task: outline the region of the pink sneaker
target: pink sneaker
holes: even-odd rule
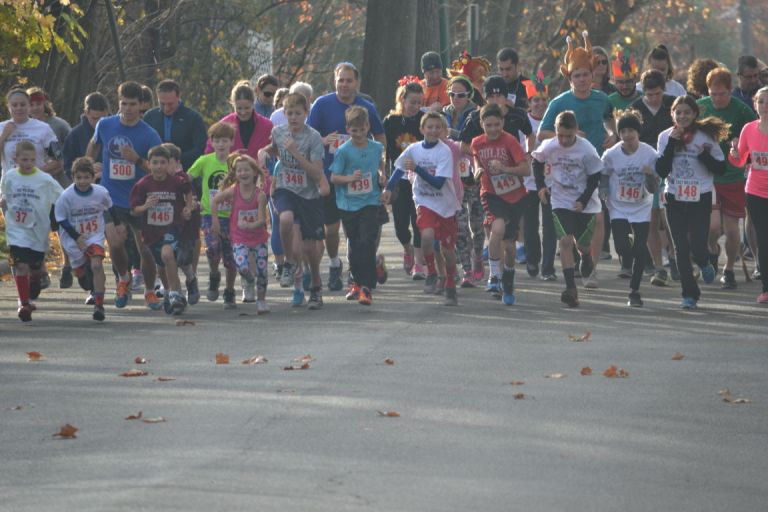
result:
[[[485,268],[482,259],[476,259],[473,266],[472,276],[475,281],[479,283],[483,282],[485,273]]]
[[[414,265],[414,259],[412,253],[404,252],[403,255],[403,268],[407,275],[411,275]]]
[[[418,264],[414,264],[413,269],[413,271],[411,275],[413,280],[415,281],[420,280],[424,280],[426,279],[426,275],[425,270],[423,266]]]
[[[757,303],[764,304],[768,304],[768,292],[763,292],[756,298]]]

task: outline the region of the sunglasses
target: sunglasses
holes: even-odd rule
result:
[[[465,98],[469,97],[471,93],[469,92],[449,92],[448,95],[452,98]]]
[[[599,65],[606,65],[606,67],[609,63],[610,62],[606,59],[601,59],[597,61],[598,66]]]
[[[262,94],[267,98],[273,97],[275,93],[275,91],[262,91]]]

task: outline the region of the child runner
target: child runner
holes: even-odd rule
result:
[[[558,114],[554,124],[556,137],[545,140],[532,154],[534,159],[533,166],[541,204],[551,203],[555,228],[560,244],[560,259],[567,288],[561,293],[561,301],[571,307],[579,306],[578,294],[575,282],[574,247],[581,253],[581,276],[590,276],[594,266],[590,251],[590,245],[595,227],[595,214],[601,211],[601,205],[596,192],[599,184],[602,163],[594,147],[588,140],[577,135],[579,128],[574,112],[566,110]],[[547,172],[551,177],[551,189],[545,184],[545,170],[548,166]]]
[[[708,243],[709,225],[712,206],[713,174],[721,175],[726,171],[725,158],[719,145],[728,135],[728,126],[719,119],[712,117],[699,120],[699,106],[691,96],[680,96],[674,102],[671,109],[675,125],[659,134],[658,147],[659,158],[655,166],[658,174],[667,180],[665,191],[667,220],[671,231],[682,287],[682,297],[681,308],[694,310],[700,297],[700,290],[694,277],[691,259],[700,267],[704,283],[712,283],[715,277],[715,270],[709,260]]]
[[[441,114],[434,112],[428,112],[422,117],[420,129],[425,141],[412,144],[400,155],[395,163],[396,169],[387,185],[387,190],[382,196],[384,202],[388,202],[392,191],[406,170],[412,185],[414,202],[417,208],[417,224],[422,235],[422,247],[429,272],[424,287],[424,293],[434,294],[437,283],[437,274],[433,244],[434,239],[439,241],[446,265],[445,305],[452,306],[458,305],[455,279],[456,275],[456,258],[455,249],[458,227],[456,221],[456,214],[460,207],[453,180],[454,170],[450,148],[438,139],[443,131],[447,129],[447,122]]]
[[[0,205],[6,221],[6,235],[10,250],[10,255],[19,298],[18,316],[23,323],[31,321],[33,312],[36,308],[30,301],[36,299],[40,292],[41,269],[48,246],[51,210],[56,200],[62,192],[62,188],[54,178],[36,167],[36,147],[31,141],[21,140],[16,143],[14,159],[17,167],[4,172],[0,185]]]
[[[518,233],[518,228],[525,204],[526,191],[521,178],[530,174],[530,164],[524,151],[515,137],[503,131],[503,116],[500,106],[490,103],[482,108],[480,116],[484,134],[474,138],[470,146],[475,157],[475,176],[480,182],[481,201],[484,209],[493,216],[489,244],[490,285],[495,298],[501,297],[505,305],[515,304],[514,286],[516,250],[515,243]],[[503,250],[503,272],[500,264]]]
[[[322,286],[319,267],[324,248],[322,242],[325,238],[323,222],[323,207],[320,198],[323,193],[328,194],[328,184],[323,172],[323,158],[324,150],[321,136],[317,131],[306,124],[308,109],[307,99],[302,94],[292,93],[286,96],[283,102],[285,114],[288,120],[287,124],[273,128],[271,145],[259,151],[259,161],[263,164],[270,156],[279,157],[279,165],[275,171],[272,199],[280,215],[281,239],[286,255],[280,286],[294,285],[294,278],[303,253],[307,256],[311,273],[310,298],[307,304],[307,309],[316,310],[323,307]],[[299,224],[303,243],[303,251],[295,242],[293,234],[295,221]],[[299,305],[303,302],[304,295],[301,289],[294,289],[293,303]]]
[[[376,285],[376,252],[379,229],[378,213],[381,193],[380,183],[383,178],[383,144],[366,138],[370,128],[367,110],[359,106],[352,106],[345,111],[346,123],[346,130],[351,139],[338,148],[331,166],[331,182],[336,186],[336,201],[341,214],[341,219],[349,244],[349,261],[354,281],[347,294],[347,300],[356,300],[363,305],[372,305],[371,289]]]
[[[757,257],[761,271],[762,292],[757,296],[757,303],[768,304],[768,125],[768,87],[764,87],[755,92],[754,103],[759,120],[746,124],[742,130],[737,142],[730,151],[729,158],[733,166],[740,167],[746,163],[748,157],[752,159],[746,184],[746,205],[750,216],[756,228],[758,253]]]
[[[630,291],[628,299],[628,306],[641,307],[643,303],[639,291],[645,265],[647,240],[654,193],[658,186],[657,179],[654,168],[657,156],[655,148],[638,140],[642,122],[638,113],[632,110],[619,112],[617,127],[621,141],[605,152],[602,157],[603,165],[603,187],[607,188],[607,203],[616,250],[621,258],[622,267],[631,269]]]
[[[171,156],[168,150],[160,145],[152,148],[148,153],[150,174],[142,178],[133,188],[130,195],[131,214],[142,219],[141,233],[143,242],[150,251],[161,272],[165,272],[169,287],[167,295],[169,305],[165,312],[179,315],[185,310],[186,302],[180,292],[181,286],[178,274],[178,256],[184,252],[191,253],[191,247],[184,247],[180,235],[184,228],[184,224],[191,216],[192,197],[191,186],[188,180],[182,180],[178,176],[170,174],[169,163]]]
[[[267,244],[269,234],[266,229],[267,217],[267,197],[264,190],[265,173],[257,161],[246,155],[233,154],[230,160],[231,173],[222,184],[223,190],[216,195],[211,202],[212,234],[221,233],[221,223],[218,213],[218,207],[222,204],[231,204],[231,211],[228,223],[233,252],[238,271],[243,278],[250,295],[257,287],[256,296],[257,315],[265,314],[271,312],[265,300],[268,279]]]
[[[212,233],[211,199],[219,192],[220,185],[227,175],[227,158],[234,142],[235,128],[229,122],[216,122],[208,130],[209,139],[214,152],[199,157],[187,171],[190,177],[202,179],[202,194],[201,201],[202,227],[206,245],[206,254],[210,269],[207,296],[208,301],[216,301],[219,296],[219,287],[221,276],[218,264],[223,260],[225,272],[224,308],[234,308],[235,301],[234,282],[237,274],[229,234],[229,223],[224,222],[218,235]],[[230,205],[224,202],[219,204],[218,217],[228,219],[230,212]]]
[[[83,289],[92,293],[95,303],[92,318],[97,321],[103,321],[105,317],[104,305],[105,277],[103,262],[105,255],[104,241],[106,236],[105,231],[104,212],[114,207],[107,189],[94,183],[95,177],[94,162],[86,156],[74,160],[71,167],[71,175],[74,183],[65,190],[56,202],[55,211],[62,247],[69,256],[73,271]]]

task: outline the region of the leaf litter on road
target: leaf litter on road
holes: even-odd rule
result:
[[[222,353],[217,353],[215,356],[215,360],[216,364],[228,364],[230,363],[230,359],[229,355]]]
[[[34,362],[38,361],[45,360],[45,357],[39,352],[36,351],[26,352],[28,358],[28,362]]]
[[[582,335],[575,335],[569,334],[569,341],[574,342],[585,342],[590,340],[592,334],[591,331],[587,331]]]
[[[142,419],[143,414],[142,411],[139,411],[138,413],[131,415],[130,415],[124,419],[126,420],[137,420]]]
[[[268,362],[268,360],[265,356],[261,355],[254,355],[252,357],[242,361],[242,364],[247,365],[264,364]]]
[[[583,367],[580,372],[581,375],[584,376],[591,376],[593,372],[591,368],[589,367]]]
[[[53,437],[58,437],[62,439],[68,439],[77,438],[76,433],[79,429],[70,424],[66,424],[61,427],[58,433],[53,434]]]
[[[680,352],[676,352],[672,357],[671,359],[675,361],[679,361],[684,359],[685,355]]]
[[[136,369],[132,369],[127,371],[120,374],[119,375],[119,376],[124,377],[137,377],[144,376],[148,375],[148,372],[144,370]]]
[[[609,378],[627,378],[629,375],[627,371],[614,365],[613,364],[603,372],[604,377]]]
[[[390,417],[394,418],[395,417],[400,417],[400,413],[399,413],[395,411],[382,411],[380,410],[376,412],[381,416],[384,417]]]
[[[718,394],[722,397],[724,402],[734,404],[747,404],[751,403],[751,399],[747,398],[734,398],[728,388],[720,390]]]

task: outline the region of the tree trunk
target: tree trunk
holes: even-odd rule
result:
[[[369,0],[367,8],[365,42],[364,40],[361,90],[372,96],[382,117],[391,109],[394,103],[394,92],[396,81],[405,74],[411,74],[416,67],[414,53],[417,29],[417,4],[409,0]]]
[[[415,67],[409,74],[421,75],[420,62],[421,57],[425,52],[430,51],[440,52],[439,19],[439,0],[419,0],[416,2],[417,20],[416,40],[414,48],[414,57]],[[448,67],[450,63],[443,62],[444,69]]]

